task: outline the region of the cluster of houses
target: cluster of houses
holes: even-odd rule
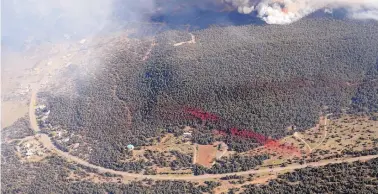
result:
[[[30,143],[25,143],[20,146],[17,146],[16,148],[19,153],[21,153],[21,155],[28,158],[34,155],[41,156],[43,155],[42,151],[35,149],[34,148],[35,145],[34,145]]]

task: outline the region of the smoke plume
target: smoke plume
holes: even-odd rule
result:
[[[226,3],[236,7],[239,13],[249,14],[253,11],[256,11],[258,16],[268,24],[288,24],[297,21],[306,16],[314,12],[322,9],[327,11],[335,9],[345,9],[347,12],[349,17],[357,19],[373,19],[378,20],[378,0],[222,0]]]

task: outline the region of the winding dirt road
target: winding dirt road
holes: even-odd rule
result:
[[[302,141],[306,146],[309,150],[310,154],[312,152],[312,148],[311,147],[304,139],[299,136],[297,132],[296,132],[292,135]]]
[[[167,180],[198,180],[214,178],[220,178],[229,175],[243,175],[264,173],[271,172],[278,172],[303,168],[311,166],[315,167],[338,163],[347,162],[352,162],[360,160],[367,160],[372,159],[378,157],[378,155],[363,156],[359,157],[342,159],[337,160],[323,161],[312,163],[302,164],[304,165],[296,164],[285,167],[280,167],[255,170],[222,174],[208,174],[196,176],[192,175],[175,176],[175,177],[167,175],[147,175],[131,173],[109,169],[99,166],[90,163],[82,159],[75,156],[71,155],[67,152],[64,152],[56,148],[53,144],[50,138],[45,134],[38,134],[35,136],[43,145],[43,146],[60,156],[65,158],[69,161],[73,161],[79,164],[96,169],[101,173],[106,173],[106,172],[123,176],[124,177],[138,178],[142,179]],[[36,96],[36,91],[32,91],[29,108],[29,112],[30,124],[32,128],[35,132],[39,132],[40,130],[38,126],[35,114]],[[30,136],[25,138],[30,138]]]
[[[299,136],[297,132],[296,132],[292,135],[297,138],[303,142],[308,148],[310,153],[318,147],[324,142],[326,138],[328,133],[327,124],[327,117],[333,114],[327,114],[325,117],[324,130],[324,134],[322,139],[315,147],[311,148],[311,146],[303,139]]]
[[[327,120],[328,116],[332,115],[333,114],[328,114],[325,116],[324,131],[325,129],[324,134],[322,140],[317,145],[311,149],[311,151],[314,150],[322,144],[325,140],[327,136],[328,132],[327,124]]]

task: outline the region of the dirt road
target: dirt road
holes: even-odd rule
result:
[[[327,114],[325,117],[324,130],[324,134],[322,139],[316,146],[311,149],[311,151],[314,150],[322,144],[325,140],[327,136],[328,132],[327,124],[327,120],[328,116],[333,115],[331,114]]]
[[[196,43],[195,38],[195,37],[192,33],[188,33],[191,35],[191,40],[177,43],[176,43],[172,46],[180,46],[184,44],[195,44]]]
[[[297,132],[296,132],[292,135],[302,141],[306,146],[309,150],[310,154],[312,150],[312,149],[310,145],[303,139],[299,136]]]
[[[193,147],[193,159],[192,164],[196,164],[197,154],[198,145],[196,144],[194,144]]]
[[[35,113],[36,97],[36,92],[34,88],[32,91],[29,107],[29,118],[31,127],[35,132],[39,132],[40,130],[38,126],[36,117]]]
[[[149,57],[152,50],[155,45],[156,45],[155,41],[154,39],[150,45],[149,49],[148,50],[143,57],[142,61],[146,61]]]
[[[35,136],[43,145],[45,147],[60,156],[65,158],[70,161],[73,161],[79,164],[96,169],[101,173],[106,173],[106,172],[119,175],[126,177],[145,179],[145,178],[157,180],[197,180],[213,178],[220,178],[229,175],[243,175],[264,173],[271,172],[278,172],[303,168],[310,166],[316,167],[331,164],[346,162],[352,162],[360,160],[367,160],[372,159],[378,157],[378,155],[363,156],[359,157],[336,160],[324,161],[317,162],[313,163],[309,163],[301,165],[300,164],[296,164],[285,167],[278,167],[270,169],[251,170],[247,171],[230,173],[222,174],[208,174],[196,176],[192,175],[175,176],[175,177],[167,175],[145,175],[141,174],[129,173],[122,171],[118,171],[106,168],[92,164],[82,159],[75,156],[71,155],[67,152],[64,152],[56,148],[53,144],[50,138],[45,134],[39,134]],[[30,102],[29,108],[29,112],[30,124],[33,130],[37,132],[40,131],[36,120],[34,107],[36,102],[36,91],[33,91]],[[30,137],[25,138],[31,138]]]
[[[308,148],[310,153],[318,147],[324,142],[326,138],[328,133],[327,124],[327,120],[328,116],[333,115],[331,114],[327,114],[325,117],[324,130],[324,134],[322,140],[318,143],[320,144],[318,144],[312,148],[311,147],[306,141],[299,136],[297,132],[294,133],[293,136],[301,140]]]

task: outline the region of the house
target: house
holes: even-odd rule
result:
[[[190,132],[186,132],[184,133],[183,134],[184,138],[191,138],[192,137],[192,133]]]

